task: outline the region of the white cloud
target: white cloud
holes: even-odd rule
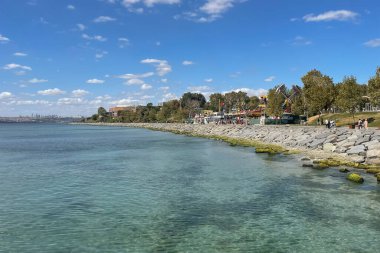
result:
[[[229,9],[233,7],[234,0],[208,0],[204,5],[200,7],[200,9],[201,11],[211,15],[220,15],[220,14],[225,12]]]
[[[14,56],[23,57],[27,56],[27,54],[25,53],[19,52],[17,52],[13,54]]]
[[[380,38],[376,38],[378,39],[373,39],[366,42],[363,44],[367,47],[371,47],[373,48],[377,47],[380,47]]]
[[[1,92],[0,95],[0,99],[4,99],[12,97],[12,93],[10,92]]]
[[[107,38],[103,37],[104,36],[98,35],[90,36],[86,34],[82,34],[82,38],[86,39],[87,40],[94,40],[98,41],[103,42],[107,41]]]
[[[359,15],[360,14],[347,10],[338,10],[336,11],[328,11],[317,15],[313,14],[308,14],[303,17],[304,22],[312,22],[331,21],[351,21],[356,19]]]
[[[124,48],[130,45],[129,39],[125,38],[121,37],[123,38],[118,38],[119,46],[120,48]]]
[[[177,99],[179,98],[173,93],[167,93],[162,96],[162,100],[163,102],[172,100]]]
[[[144,1],[138,0],[123,0],[121,4],[127,8],[129,8],[134,5],[142,2],[143,3],[148,7],[152,7],[157,4],[178,4],[182,1],[178,0],[142,0]]]
[[[37,92],[38,94],[43,95],[58,95],[65,94],[65,91],[63,91],[57,88],[53,88],[53,89],[42,90]]]
[[[204,79],[205,82],[209,83],[213,82],[213,79],[211,78],[207,78],[209,79]]]
[[[32,68],[28,66],[18,65],[20,64],[10,63],[12,64],[8,64],[3,67],[3,69],[8,70],[19,69],[31,71],[32,69]]]
[[[143,85],[145,82],[143,80],[139,79],[130,79],[124,84],[131,85]]]
[[[10,39],[0,34],[0,43],[6,43],[10,41]]]
[[[119,106],[127,106],[136,105],[140,103],[140,101],[132,98],[126,98],[124,99],[123,99],[112,101],[109,103],[111,104]]]
[[[182,62],[182,65],[188,66],[189,65],[193,65],[194,63],[192,61],[186,60]]]
[[[147,90],[152,88],[152,86],[148,84],[145,83],[141,85],[141,89],[143,90]]]
[[[155,66],[156,67],[156,71],[159,76],[163,76],[167,74],[173,70],[166,60],[150,59],[145,59],[140,62],[146,64],[151,64]]]
[[[95,79],[90,79],[86,81],[86,83],[91,84],[102,84],[106,81],[102,80],[101,80],[94,78]]]
[[[167,83],[168,79],[166,78],[162,78],[164,79],[161,79],[162,84],[163,83]]]
[[[243,91],[241,92],[246,92],[248,96],[258,96],[267,94],[269,92],[266,90],[261,88],[259,89],[242,88],[240,88],[233,90],[229,91],[225,91],[221,93],[223,94],[234,91],[234,92],[238,92]]]
[[[270,76],[265,79],[263,80],[266,82],[271,82],[277,77],[273,76]]]
[[[60,105],[76,105],[83,104],[86,102],[81,98],[60,98],[59,100],[58,98],[57,104]]]
[[[105,96],[97,96],[96,99],[101,100],[110,100],[112,97],[108,95],[103,95]]]
[[[76,24],[77,27],[80,31],[84,31],[86,28],[86,26],[82,24],[78,23],[80,24]]]
[[[292,45],[297,46],[307,46],[312,44],[312,41],[309,40],[301,36],[297,36],[293,39],[292,44]]]
[[[141,97],[142,100],[151,99],[155,97],[156,96],[147,95],[145,95]]]
[[[89,93],[88,91],[80,89],[76,89],[78,90],[73,90],[72,93],[73,96],[76,97],[80,97],[84,96]]]
[[[92,21],[95,23],[103,23],[115,21],[117,19],[107,16],[100,16],[96,18]]]
[[[154,73],[152,72],[146,72],[148,73],[138,74],[127,74],[116,76],[117,78],[126,79],[141,79],[149,77],[154,75]]]
[[[71,5],[67,5],[67,9],[70,10],[75,10],[76,9],[75,6]]]
[[[35,84],[36,83],[41,83],[48,82],[48,80],[42,79],[32,78],[34,79],[31,79],[27,82]]]
[[[197,93],[201,93],[210,91],[212,89],[208,86],[189,86],[187,89],[191,92]]]

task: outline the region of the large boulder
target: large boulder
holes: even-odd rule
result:
[[[346,151],[346,153],[350,155],[353,154],[360,154],[365,153],[365,149],[364,145],[356,145],[358,146],[353,146]]]
[[[368,142],[370,140],[370,136],[368,135],[366,135],[362,137],[357,139],[355,143],[355,145],[359,145],[363,143]]]
[[[353,162],[357,163],[361,163],[365,162],[365,158],[364,156],[356,155],[351,155],[350,157]]]
[[[367,158],[380,158],[380,149],[371,149],[373,150],[368,150],[366,153]]]

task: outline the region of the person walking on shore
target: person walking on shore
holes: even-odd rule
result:
[[[366,118],[364,121],[364,128],[367,129],[368,129],[368,121]]]

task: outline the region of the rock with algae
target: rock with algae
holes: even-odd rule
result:
[[[351,171],[346,168],[340,168],[339,171],[343,173],[347,173]]]
[[[357,183],[363,183],[364,181],[363,177],[358,174],[354,173],[352,173],[348,175],[347,178],[350,181]]]

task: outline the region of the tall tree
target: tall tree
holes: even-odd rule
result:
[[[103,107],[99,107],[98,110],[98,114],[99,116],[103,116],[103,117],[107,115],[107,112],[105,108]]]
[[[376,71],[376,72],[375,76],[371,78],[368,82],[368,94],[370,98],[371,103],[376,106],[380,106],[380,67],[378,67]]]
[[[218,109],[223,110],[221,109],[224,102],[224,95],[220,93],[215,93],[210,95],[210,109],[214,111],[218,111],[220,110]]]
[[[336,92],[334,84],[332,78],[326,75],[323,75],[320,71],[316,70],[312,70],[302,77],[302,81],[304,85],[303,89],[305,101],[307,107],[310,113],[315,114],[322,114],[322,111],[331,108],[336,96]]]
[[[275,87],[269,90],[268,93],[268,97],[267,95],[268,100],[266,112],[267,113],[272,116],[279,117],[281,117],[284,111],[284,110],[283,106],[285,101],[285,97],[281,94],[277,92],[276,91],[279,86],[275,86]]]
[[[362,100],[362,93],[363,89],[357,82],[355,77],[351,76],[349,77],[345,77],[342,83],[340,83],[337,87],[338,91],[338,95],[336,101],[337,106],[341,109],[351,114],[353,118],[354,123],[355,121],[355,115],[356,111],[360,109],[360,105]]]
[[[257,108],[260,103],[260,99],[256,96],[251,96],[250,98],[249,96],[249,101],[247,107],[249,108],[247,109],[253,110]]]
[[[205,97],[202,94],[198,93],[194,93],[188,92],[183,94],[180,100],[181,102],[181,106],[184,108],[190,109],[194,109],[194,105],[195,106],[202,108],[203,108],[206,102],[206,101]]]

